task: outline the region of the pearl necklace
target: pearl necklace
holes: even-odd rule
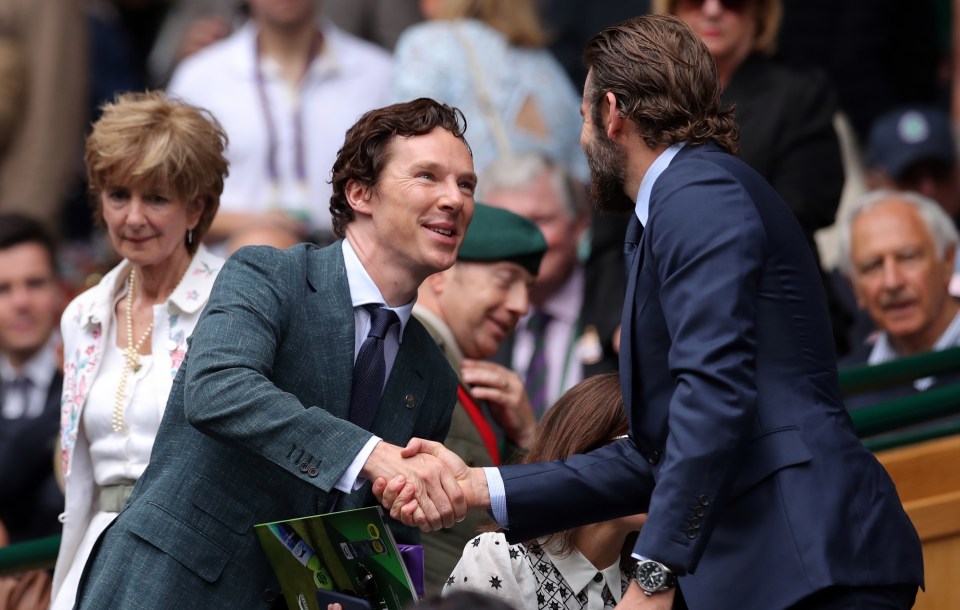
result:
[[[113,430],[118,433],[123,431],[124,423],[124,401],[129,376],[131,372],[138,372],[141,368],[139,351],[143,343],[151,333],[154,325],[152,320],[143,335],[134,344],[133,337],[132,310],[135,289],[136,269],[131,268],[128,293],[126,299],[126,324],[127,346],[123,351],[124,363],[116,395],[112,423]]]

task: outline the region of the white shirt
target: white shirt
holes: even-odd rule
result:
[[[868,365],[874,365],[892,361],[901,357],[893,346],[886,332],[880,332],[867,360]],[[958,313],[935,343],[931,351],[940,351],[960,345],[960,313]],[[919,391],[924,391],[930,388],[936,380],[933,376],[914,380],[913,385]]]
[[[323,35],[323,46],[297,88],[280,76],[277,65],[268,59],[260,62],[270,114],[275,128],[278,183],[273,185],[268,172],[268,130],[256,83],[256,24],[249,22],[229,37],[210,46],[184,60],[173,75],[167,92],[208,110],[220,121],[230,140],[225,154],[231,167],[221,196],[221,209],[230,212],[258,213],[280,208],[304,219],[312,229],[330,231],[332,224],[329,212],[331,170],[347,129],[366,111],[384,105],[388,101],[393,70],[391,57],[380,48],[357,38],[324,21],[319,27]],[[295,117],[297,106],[302,112],[302,146],[307,182],[301,183],[296,174]]]
[[[61,339],[55,332],[47,342],[19,371],[15,369],[5,354],[0,354],[0,387],[3,391],[1,417],[5,419],[35,418],[41,415],[45,408],[50,386],[57,369],[56,348]],[[30,380],[30,386],[25,404],[21,393],[12,389],[14,381],[22,376]]]
[[[360,348],[370,331],[370,314],[363,306],[369,304],[386,304],[382,294],[360,261],[348,239],[343,239],[342,245],[345,267],[352,304],[354,309],[355,333],[355,360],[359,352]],[[398,315],[401,324],[389,328],[384,340],[385,375],[384,382],[388,379],[397,355],[404,331],[412,313],[416,300],[415,296],[410,302],[400,307],[387,307]],[[348,493],[362,486],[365,480],[358,478],[360,471],[375,447],[382,439],[376,436],[372,436],[354,459],[335,485],[336,489]]]

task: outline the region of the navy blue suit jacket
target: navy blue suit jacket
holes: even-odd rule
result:
[[[681,584],[689,608],[783,609],[816,591],[835,584],[874,585],[923,582],[920,542],[884,469],[856,438],[839,391],[833,344],[821,282],[813,257],[793,214],[767,183],[743,162],[711,144],[683,148],[653,186],[647,223],[630,268],[622,321],[621,378],[632,436],[587,455],[556,463],[503,467],[511,541],[528,539],[553,531],[631,513],[650,513],[634,551],[685,571]]]

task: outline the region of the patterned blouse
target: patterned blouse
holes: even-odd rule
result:
[[[629,584],[629,577],[622,572],[618,563],[598,571],[577,549],[564,558],[540,547],[528,547],[523,544],[509,544],[502,533],[483,533],[468,542],[461,558],[443,589],[444,595],[452,591],[466,589],[482,592],[502,599],[519,609],[536,608],[540,610],[598,610],[614,608]]]

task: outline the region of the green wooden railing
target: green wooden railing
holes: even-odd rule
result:
[[[960,384],[927,391],[917,395],[888,401],[853,411],[851,415],[857,433],[861,438],[882,434],[880,438],[864,438],[864,445],[874,451],[912,444],[945,436],[960,433],[960,421],[899,432],[896,430],[955,414],[960,415]],[[960,347],[938,352],[927,353],[880,365],[853,367],[840,371],[840,384],[845,395],[883,389],[911,382],[916,379],[960,370]],[[53,567],[60,543],[60,535],[44,538],[0,548],[0,577],[31,569]]]
[[[852,411],[851,415],[857,434],[864,439],[864,445],[873,451],[892,448],[950,435],[960,432],[960,423],[956,422],[928,426],[921,430],[897,432],[897,430],[952,415],[960,415],[960,384],[933,389],[914,395],[887,401]],[[953,372],[960,370],[960,347],[946,350],[915,355],[879,365],[854,367],[842,370],[839,375],[841,387],[845,395],[852,395],[869,391],[875,391],[909,383],[916,379]],[[865,438],[879,434],[884,436],[877,438]]]

